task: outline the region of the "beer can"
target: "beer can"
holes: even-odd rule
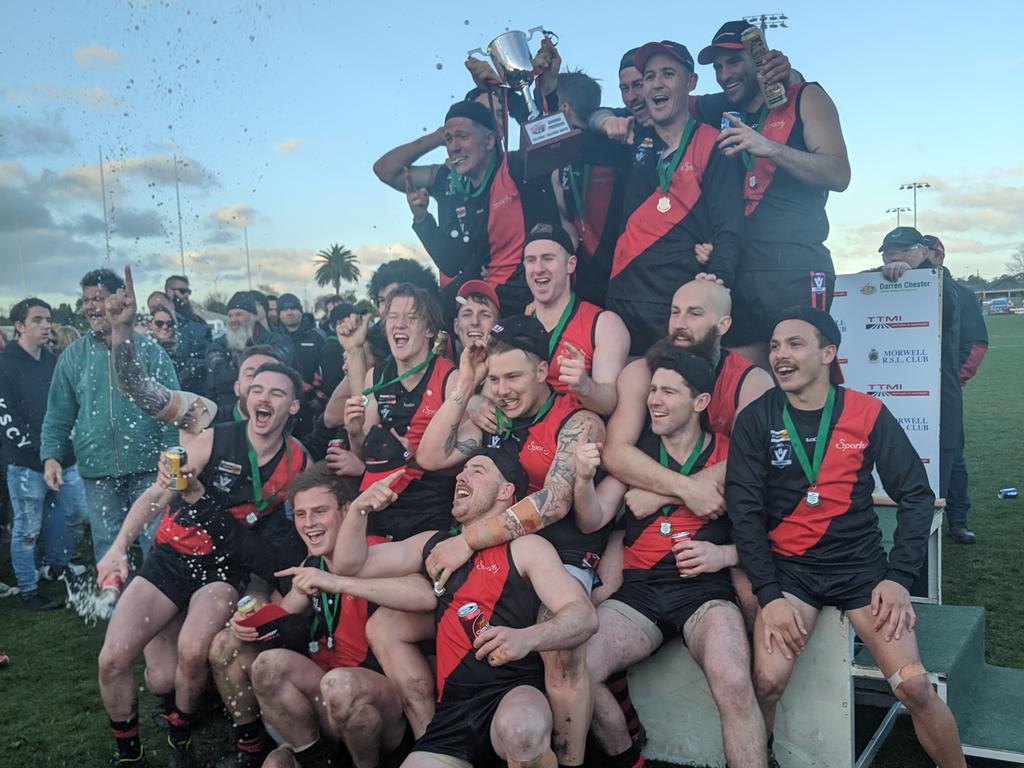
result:
[[[260,606],[259,600],[254,595],[245,595],[238,600],[237,607],[237,611],[240,616],[244,618],[250,616],[255,613]]]
[[[762,30],[756,26],[750,26],[741,34],[741,41],[749,54],[759,75],[764,67],[764,60],[769,50]],[[760,87],[766,103],[769,109],[774,109],[784,105],[788,102],[785,86],[781,83],[764,84],[762,81]]]
[[[188,481],[181,469],[187,462],[187,454],[184,448],[177,446],[166,449],[163,453],[163,457],[166,462],[169,474],[172,480],[171,489],[179,491],[184,491],[188,486]]]
[[[104,578],[100,584],[101,593],[109,590],[116,593],[118,595],[123,591],[124,583],[120,576],[115,572]]]
[[[1014,487],[1000,488],[997,494],[999,499],[1017,498],[1019,494],[1018,489]]]
[[[681,531],[676,533],[672,534],[671,538],[673,542],[679,541],[684,539],[688,539],[692,534],[688,531]],[[680,571],[680,578],[692,578],[690,575],[684,574]]]
[[[341,437],[339,438],[334,438],[328,442],[328,448],[337,448],[343,450],[350,450],[350,444],[346,438]]]
[[[739,112],[733,111],[727,111],[723,113],[721,121],[721,130],[724,131],[734,126],[727,117],[727,115],[732,117],[738,121],[742,121],[742,116]]]
[[[458,618],[462,622],[471,643],[481,634],[485,631],[490,628],[489,621],[475,602],[471,602],[463,605],[457,611]]]

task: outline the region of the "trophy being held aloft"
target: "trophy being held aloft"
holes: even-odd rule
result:
[[[477,49],[467,52],[471,58],[475,54],[490,57],[502,86],[515,91],[523,97],[527,108],[527,118],[522,127],[521,148],[524,152],[526,179],[534,179],[569,164],[579,153],[582,142],[582,132],[572,128],[562,112],[543,115],[531,91],[536,73],[528,44],[535,32],[544,32],[543,27],[535,27],[527,33],[516,30],[506,32],[492,40],[486,50]]]

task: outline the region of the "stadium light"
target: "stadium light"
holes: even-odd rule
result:
[[[917,227],[917,190],[922,189],[931,188],[930,183],[915,181],[902,184],[899,188],[901,190],[913,190],[913,217],[915,230]]]
[[[759,26],[762,31],[771,28],[788,28],[787,24],[788,18],[784,13],[771,13],[769,14],[757,14],[749,16],[744,16],[743,20],[754,26]]]
[[[902,206],[900,207],[894,207],[886,209],[886,213],[896,213],[897,219],[897,228],[901,227],[900,226],[900,214],[903,212],[908,212],[912,209],[909,207]]]

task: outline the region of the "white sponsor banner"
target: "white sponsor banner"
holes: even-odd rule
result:
[[[843,335],[839,356],[847,386],[878,397],[902,425],[923,461],[933,490],[938,496],[940,393],[941,318],[941,274],[930,268],[907,271],[901,280],[889,283],[879,272],[837,276],[831,312]]]

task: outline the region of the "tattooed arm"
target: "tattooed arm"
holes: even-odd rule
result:
[[[479,341],[463,350],[458,371],[450,376],[444,402],[432,418],[425,431],[416,450],[416,462],[422,469],[433,471],[452,467],[462,463],[480,447],[483,433],[471,420],[465,418],[468,403],[486,372],[486,349]]]

